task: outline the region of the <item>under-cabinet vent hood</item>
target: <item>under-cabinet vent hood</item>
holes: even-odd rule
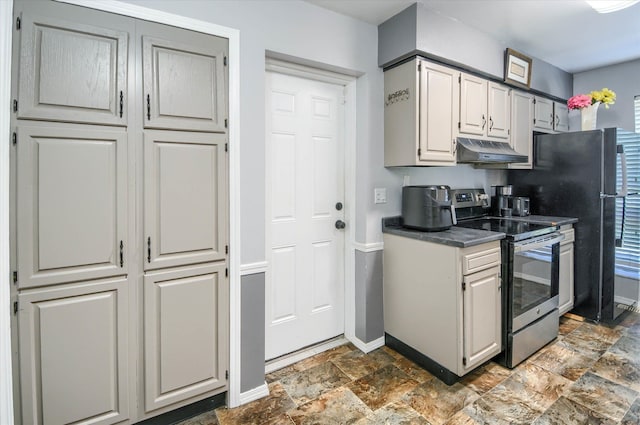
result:
[[[527,156],[520,154],[510,147],[508,143],[458,137],[457,140],[457,163],[521,163],[529,161]]]

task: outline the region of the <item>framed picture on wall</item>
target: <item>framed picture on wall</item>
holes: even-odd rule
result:
[[[505,62],[504,81],[508,83],[526,88],[530,88],[531,81],[532,59],[508,47],[505,52]]]

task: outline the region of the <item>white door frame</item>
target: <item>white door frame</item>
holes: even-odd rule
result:
[[[9,223],[10,151],[9,146],[10,124],[11,113],[9,107],[11,103],[11,56],[13,21],[13,1],[0,1],[0,106],[0,150],[0,234],[7,236],[0,238],[0,377],[0,424],[14,424],[11,348],[11,327],[10,323],[11,313],[10,287],[9,278],[10,274]]]
[[[267,57],[264,70],[309,79],[345,86],[345,124],[344,133],[344,191],[345,219],[347,224],[344,245],[344,336],[352,342],[356,341],[355,332],[355,224],[356,181],[355,177],[356,165],[356,91],[357,77]],[[269,229],[270,221],[265,213],[265,254],[271,242]],[[270,145],[267,137],[265,140],[265,161],[270,157]],[[265,193],[268,193],[268,188],[271,182],[271,175],[265,175]],[[266,199],[265,211],[270,211],[270,199]],[[301,357],[291,357],[291,362],[300,361]],[[285,363],[278,362],[278,366],[284,366]],[[264,272],[269,265],[265,262]],[[309,355],[314,354],[312,350],[308,350]]]
[[[114,0],[54,0],[63,3],[67,3],[209,34],[229,39],[229,161],[230,255],[229,259],[230,277],[230,371],[228,402],[231,408],[240,404],[240,300],[240,223],[238,218],[240,210],[240,181],[239,177],[240,163],[240,97],[239,93],[240,47],[240,30]],[[2,21],[0,28],[0,60],[0,105],[5,105],[0,111],[0,160],[0,228],[5,235],[9,235],[9,149],[11,89],[11,42],[13,27],[13,16],[12,11],[13,1],[0,1],[0,14]],[[10,344],[10,331],[9,256],[9,242],[8,238],[0,240],[0,348],[0,374],[4,377],[0,382],[0,423],[14,423],[12,394]]]

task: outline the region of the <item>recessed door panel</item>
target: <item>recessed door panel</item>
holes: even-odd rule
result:
[[[182,43],[144,36],[143,41],[143,69],[145,110],[144,121],[145,128],[178,129],[213,132],[226,132],[225,121],[226,116],[224,82],[226,81],[224,61],[228,47],[228,40],[209,36],[208,43]]]
[[[76,128],[66,125],[53,125],[47,126],[20,126],[17,131],[18,185],[17,217],[18,229],[19,284],[21,288],[68,282],[127,273],[125,250],[127,198],[126,132],[116,130],[110,131]]]
[[[147,131],[144,136],[145,152],[145,258],[145,270],[220,260],[225,259],[226,229],[226,170],[225,135],[200,133],[157,131]]]
[[[224,264],[177,269],[149,274],[144,277],[145,335],[145,410],[150,411],[195,396],[216,390],[223,391],[226,387],[225,369],[227,370],[227,312],[228,287]]]
[[[46,17],[30,13],[23,15],[20,41],[18,117],[23,118],[126,126],[127,122],[127,76],[128,32],[108,28],[114,19],[105,14],[100,27],[55,18],[47,13]],[[49,5],[40,3],[34,7],[50,9]],[[60,9],[52,10],[52,15],[61,15]],[[29,9],[29,1],[24,6]],[[39,10],[34,13],[46,13]]]
[[[128,308],[126,279],[99,280],[61,288],[41,290],[19,295],[20,368],[23,423],[36,424],[98,423],[110,424],[119,422],[128,418],[128,377],[127,327]]]

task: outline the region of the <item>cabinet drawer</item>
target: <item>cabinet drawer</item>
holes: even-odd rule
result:
[[[500,247],[465,255],[462,258],[462,267],[463,275],[465,275],[498,265],[501,263],[501,258]]]
[[[561,245],[564,245],[569,243],[573,243],[575,240],[575,230],[571,228],[571,229],[562,230],[561,228],[560,233],[565,236],[565,239],[561,241]]]

